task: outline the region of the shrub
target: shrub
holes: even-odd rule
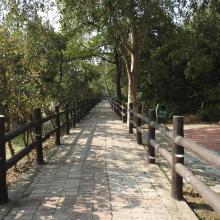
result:
[[[211,105],[207,106],[203,112],[201,112],[201,116],[202,120],[209,122],[219,122],[220,120],[220,104],[213,104],[215,105]]]

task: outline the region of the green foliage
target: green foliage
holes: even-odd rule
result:
[[[220,88],[220,23],[219,2],[214,0],[204,1],[189,1],[135,1],[134,14],[131,13],[130,6],[131,1],[119,0],[120,1],[58,0],[61,18],[61,31],[57,33],[47,20],[43,19],[41,14],[49,8],[49,0],[41,4],[37,1],[32,1],[28,4],[20,1],[3,1],[5,15],[0,22],[0,113],[6,115],[8,124],[7,130],[31,119],[33,107],[42,107],[45,113],[49,112],[55,103],[63,104],[90,96],[105,94],[116,95],[116,73],[120,67],[122,96],[126,97],[128,89],[128,80],[126,71],[130,63],[124,61],[131,61],[129,49],[132,45],[130,37],[131,29],[134,21],[137,29],[140,61],[138,68],[139,73],[138,92],[138,99],[146,101],[149,106],[158,103],[165,103],[171,111],[178,114],[187,113],[201,113],[204,118],[218,119],[209,103],[219,100]],[[116,57],[117,53],[120,60],[120,65],[116,65]]]
[[[75,56],[82,55],[82,50],[78,48],[82,41],[80,36],[78,36],[78,43],[73,49],[74,42],[76,38],[71,41],[67,41],[67,37],[62,33],[56,32],[49,22],[44,20],[40,15],[45,9],[49,1],[45,1],[43,5],[36,1],[32,1],[28,4],[24,2],[14,1],[3,2],[7,12],[0,24],[0,76],[1,80],[0,87],[0,113],[5,114],[7,121],[7,131],[24,123],[32,118],[32,112],[34,108],[41,107],[45,113],[49,112],[56,102],[61,105],[91,96],[96,95],[93,83],[100,74],[96,71],[97,67],[88,62],[84,62]]]
[[[205,108],[205,110],[201,112],[201,116],[202,120],[209,122],[219,122],[220,120],[220,104],[217,104],[213,105],[209,105],[209,106]]]
[[[220,23],[219,4],[211,1],[209,5],[201,5],[201,7],[193,8],[194,12],[193,17],[187,18],[186,22],[178,26],[168,22],[167,24],[169,28],[164,34],[160,33],[149,41],[154,43],[142,49],[148,57],[143,57],[143,67],[140,82],[141,99],[150,99],[150,103],[154,105],[159,102],[164,102],[171,106],[172,112],[180,114],[186,113],[207,112],[205,114],[212,116],[211,110],[205,109],[209,107],[208,103],[211,101],[219,100],[220,83],[219,64],[219,55]],[[214,117],[217,121],[218,116]],[[163,20],[160,24],[163,25]]]
[[[15,153],[18,152],[24,148],[24,144],[22,135],[19,136],[12,140],[12,143],[14,147]],[[8,147],[6,149],[6,157],[8,160],[11,156],[11,153]]]

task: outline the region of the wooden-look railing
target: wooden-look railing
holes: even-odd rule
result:
[[[44,164],[43,149],[43,143],[55,133],[55,144],[60,146],[61,131],[64,127],[66,134],[69,134],[70,127],[75,127],[75,124],[81,120],[101,99],[97,98],[95,99],[89,99],[81,101],[74,102],[70,108],[67,104],[64,109],[65,110],[60,111],[60,107],[55,105],[55,112],[47,117],[42,117],[42,112],[40,108],[35,108],[33,116],[33,121],[21,126],[18,128],[7,133],[5,133],[5,117],[0,114],[0,205],[8,201],[8,194],[6,182],[7,170],[14,166],[19,161],[23,158],[34,149],[36,150],[36,156],[37,164]],[[33,131],[35,137],[33,142],[23,149],[21,150],[8,160],[6,158],[6,143],[17,137],[22,134],[30,130]],[[50,121],[55,120],[55,128],[43,135],[42,128],[45,123]]]
[[[184,137],[183,120],[183,116],[173,116],[173,130],[171,130],[165,126],[160,124],[156,123],[156,115],[154,109],[149,109],[148,117],[144,116],[141,112],[141,108],[137,106],[137,112],[133,111],[133,107],[132,102],[128,107],[128,111],[130,112],[129,121],[129,133],[133,133],[133,129],[136,128],[136,138],[138,144],[142,144],[142,138],[146,138],[148,145],[148,163],[155,163],[155,151],[156,151],[167,160],[172,169],[171,192],[173,198],[177,200],[183,200],[183,178],[197,191],[218,214],[220,214],[220,195],[213,191],[193,174],[184,164],[184,148],[191,152],[198,156],[198,157],[214,167],[220,170],[220,156],[213,151],[189,138]],[[126,123],[127,112],[127,108],[124,103],[119,103],[121,102],[110,99],[109,100],[112,108],[120,117]],[[166,149],[162,147],[160,143],[156,142],[155,135],[156,130],[160,132],[162,136],[169,140],[172,145],[172,154]],[[143,123],[148,124],[148,129],[144,129],[142,126]]]

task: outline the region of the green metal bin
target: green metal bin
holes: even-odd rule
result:
[[[156,109],[156,122],[159,123],[167,123],[168,117],[168,111],[166,105],[162,104],[157,104]]]

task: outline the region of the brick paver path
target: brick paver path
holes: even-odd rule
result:
[[[177,202],[171,199],[170,194],[170,185],[168,181],[160,170],[157,165],[148,165],[146,161],[146,152],[142,146],[136,144],[133,136],[128,134],[126,128],[111,110],[107,102],[102,102],[79,124],[77,129],[72,130],[70,136],[63,138],[63,144],[57,148],[56,152],[44,166],[40,168],[30,184],[25,189],[22,196],[15,202],[11,202],[7,207],[12,207],[4,219],[22,219],[26,220],[45,219],[103,220],[176,220],[197,219],[185,202]]]
[[[199,143],[200,143],[220,153],[220,125],[209,125],[211,126],[203,127],[204,128],[189,129],[185,131],[185,136],[193,139]]]

